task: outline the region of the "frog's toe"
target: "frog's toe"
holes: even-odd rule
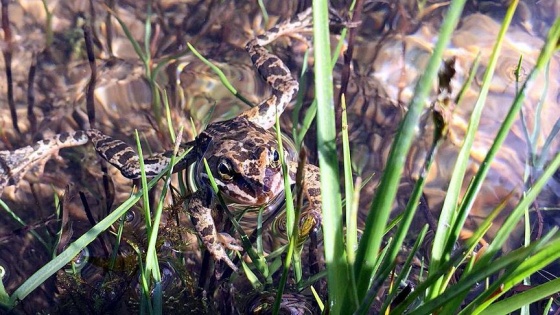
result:
[[[237,266],[236,266],[225,252],[226,251],[222,251],[221,256],[215,256],[216,259],[224,262],[235,272],[239,271],[238,270]]]
[[[207,249],[216,261],[222,261],[226,263],[235,273],[239,270],[231,260],[225,250],[226,247],[232,249],[239,250],[236,248],[242,248],[238,246],[237,247],[233,246],[229,246],[223,243],[222,242],[221,236],[218,237],[219,242],[211,242],[206,245]],[[230,238],[232,237],[228,235]]]
[[[315,232],[321,227],[322,219],[322,214],[320,210],[310,209],[304,212],[303,212],[300,218],[300,234],[307,237],[310,233]]]
[[[223,246],[224,247],[230,249],[230,250],[241,251],[243,250],[243,247],[238,244],[238,241],[227,233],[222,232],[222,233],[217,234],[219,235],[219,241]]]

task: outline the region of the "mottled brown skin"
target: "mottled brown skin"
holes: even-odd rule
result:
[[[242,250],[236,239],[225,233],[218,233],[211,213],[216,204],[216,197],[211,188],[202,161],[206,159],[221,194],[226,201],[245,206],[261,207],[270,203],[283,193],[284,185],[276,134],[269,130],[297,93],[299,86],[284,63],[276,56],[269,53],[263,46],[269,43],[280,36],[308,29],[311,23],[311,11],[307,10],[290,21],[283,23],[249,42],[246,49],[259,73],[273,89],[272,95],[257,106],[242,113],[237,117],[228,121],[212,123],[193,141],[182,146],[179,155],[187,148],[193,148],[175,167],[174,171],[186,168],[190,164],[196,163],[197,184],[199,188],[193,195],[188,209],[195,227],[206,248],[216,260],[222,260],[234,270],[238,270],[226,253],[226,249]],[[105,135],[95,129],[85,131],[98,153],[110,163],[119,169],[124,176],[132,179],[140,177],[139,158],[136,152],[125,143]],[[306,165],[304,189],[310,205],[304,215],[312,218],[317,227],[321,220],[321,199],[319,187],[319,172],[315,165]],[[83,132],[77,132],[77,140],[66,144],[54,141],[44,140],[39,154],[30,154],[26,160],[27,165],[31,165],[49,156],[50,152],[63,147],[79,145],[88,141]],[[171,151],[146,157],[144,161],[146,175],[151,178],[162,172],[170,162]],[[7,167],[0,164],[0,187],[8,185],[11,179],[19,179],[26,170],[13,172],[14,166]],[[285,152],[286,162],[289,167],[290,181],[294,185],[297,166],[295,156]],[[3,159],[0,151],[0,162],[7,160],[11,162],[18,160],[12,152],[6,151],[7,158]]]
[[[33,169],[42,169],[49,158],[60,149],[67,147],[72,147],[82,145],[87,143],[89,139],[85,132],[81,131],[70,133],[62,133],[57,135],[52,138],[39,141],[32,146],[28,146],[12,151],[0,151],[0,197],[3,191],[6,186],[17,185],[27,172]]]

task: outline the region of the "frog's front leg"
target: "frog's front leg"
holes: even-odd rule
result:
[[[194,225],[202,241],[206,248],[215,259],[224,261],[227,265],[235,271],[237,271],[237,268],[230,259],[225,250],[227,248],[232,250],[241,251],[243,248],[237,244],[237,241],[227,233],[218,233],[215,226],[215,223],[212,217],[211,208],[213,195],[209,190],[203,188],[195,192],[189,204],[189,212]]]

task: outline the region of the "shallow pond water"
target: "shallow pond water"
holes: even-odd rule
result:
[[[94,94],[97,126],[106,133],[124,140],[131,140],[134,129],[141,131],[144,152],[157,152],[173,146],[165,131],[167,122],[159,123],[151,106],[152,96],[142,63],[118,23],[113,19],[111,45],[107,37],[106,7],[94,0],[92,9],[88,1],[48,1],[53,32],[52,43],[45,32],[46,16],[41,1],[27,1],[9,5],[13,36],[12,62],[16,110],[20,134],[13,128],[11,114],[7,107],[0,108],[1,139],[0,150],[12,150],[61,132],[88,128],[85,94],[91,73],[83,42],[82,26],[92,21],[98,77]],[[368,214],[370,201],[385,164],[392,140],[436,40],[445,4],[429,1],[423,11],[406,0],[397,5],[385,1],[370,1],[365,7],[355,46],[347,97],[352,153],[357,173],[374,178],[363,188],[360,205],[360,220]],[[5,188],[1,199],[27,223],[23,228],[7,215],[0,216],[0,264],[4,271],[3,283],[9,293],[72,241],[89,229],[130,195],[131,183],[110,166],[105,175],[92,149],[85,147],[66,150],[47,164],[44,172],[32,172],[18,186]],[[153,35],[148,46],[156,63],[177,52],[183,52],[188,41],[221,68],[234,86],[254,104],[269,93],[267,86],[256,74],[243,47],[246,41],[297,11],[298,1],[267,5],[270,17],[267,26],[257,5],[250,1],[218,3],[211,1],[161,1],[154,6]],[[74,264],[59,272],[20,304],[18,310],[25,313],[70,311],[90,313],[137,311],[139,280],[134,251],[146,247],[141,209],[137,207],[128,214],[123,225],[125,244],[119,248],[117,258],[112,258],[115,235],[107,232],[87,248]],[[528,186],[557,152],[560,144],[557,136],[553,136],[545,153],[543,148],[560,118],[560,53],[556,53],[546,71],[530,85],[522,111],[494,162],[469,218],[465,236],[500,203],[505,201],[507,207],[488,233],[491,238]],[[481,62],[472,83],[453,113],[448,138],[441,146],[424,192],[427,214],[419,214],[418,226],[430,221],[427,217],[437,218],[464,134],[505,9],[499,1],[480,1],[469,4],[445,54],[446,59],[455,58],[451,97],[455,97],[466,80],[473,61],[479,53]],[[549,26],[560,14],[560,5],[553,0],[534,5],[529,1],[523,2],[506,37],[472,151],[465,184],[475,174],[515,96],[520,83],[516,82],[515,70],[522,55],[519,77],[521,83],[534,65]],[[174,126],[185,125],[184,139],[192,139],[208,120],[229,119],[247,107],[225,89],[211,69],[186,51],[173,62],[163,67],[155,78],[170,100],[170,120]],[[203,262],[189,221],[172,206],[163,222],[160,262],[169,310],[198,313],[208,309],[207,301],[195,299],[200,266]],[[432,123],[427,112],[409,157],[395,212],[403,208],[411,188],[420,173],[432,139]],[[240,281],[229,291],[214,283],[207,284],[207,289],[219,297],[226,297],[215,309],[244,311],[268,299],[270,294],[252,295],[246,282]],[[543,233],[558,223],[559,184],[556,178],[549,183],[532,210],[531,221],[539,216],[545,219],[534,230]],[[142,3],[120,1],[115,10],[137,40],[143,43],[146,12]],[[297,75],[302,66],[304,43],[286,40],[271,47]],[[286,297],[287,301],[301,301],[300,312],[312,312],[308,297],[294,294]],[[30,69],[35,69],[32,110],[36,123],[28,114]],[[523,230],[521,224],[505,249],[518,247]],[[57,216],[54,192],[64,196],[62,214]],[[287,112],[281,119],[288,134],[293,124]],[[279,236],[272,231],[267,239],[271,246],[279,246]],[[313,87],[309,86],[303,96],[306,106],[313,98]],[[335,69],[335,85],[340,88],[341,58]],[[254,227],[257,216],[249,215],[247,230]],[[226,299],[241,292],[245,299],[231,301]],[[311,150],[315,146],[312,132],[306,141]],[[36,231],[46,240],[44,244],[29,232]],[[437,96],[437,86],[434,82],[431,100]],[[7,94],[1,94],[0,102],[8,104]],[[2,79],[0,90],[7,91],[7,83]],[[81,275],[79,281],[70,275],[75,272]],[[332,42],[339,37],[333,31]]]

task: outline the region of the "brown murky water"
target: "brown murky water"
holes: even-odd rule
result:
[[[9,6],[13,40],[12,47],[2,42],[4,50],[12,49],[14,92],[20,134],[14,129],[7,105],[0,108],[0,150],[15,149],[60,132],[88,128],[85,93],[90,75],[83,39],[82,25],[92,23],[98,76],[95,92],[96,126],[106,133],[130,141],[135,128],[142,132],[145,151],[158,151],[172,146],[164,123],[158,125],[150,104],[152,96],[141,62],[117,22],[113,18],[111,45],[108,41],[107,9],[99,1],[75,1],[47,1],[52,17],[52,43],[45,32],[46,14],[41,1],[24,1]],[[356,44],[347,97],[353,158],[362,176],[375,175],[362,194],[361,219],[367,215],[369,201],[383,169],[393,136],[412,96],[414,85],[428,60],[446,6],[428,1],[424,10],[415,6],[416,1],[368,1],[364,7],[363,18]],[[65,150],[47,164],[44,172],[30,175],[16,187],[7,187],[1,199],[27,223],[24,229],[7,215],[0,216],[0,265],[4,271],[3,282],[9,294],[57,252],[100,220],[130,195],[131,183],[110,167],[105,175],[93,150],[88,146]],[[184,50],[187,41],[224,70],[233,85],[252,102],[260,100],[269,90],[257,76],[243,48],[245,42],[300,9],[297,1],[283,3],[271,1],[266,5],[271,18],[266,25],[255,2],[185,1],[160,1],[153,7],[153,34],[149,46],[155,62]],[[24,313],[49,312],[74,312],[97,313],[137,311],[138,283],[134,247],[145,246],[140,208],[126,215],[124,237],[113,272],[107,272],[115,236],[107,232],[87,248],[78,260],[83,283],[61,271],[21,303],[18,309]],[[522,112],[495,161],[469,218],[468,227],[472,229],[500,202],[507,200],[506,210],[491,229],[493,235],[530,182],[538,175],[543,166],[530,164],[531,154],[538,154],[544,165],[558,152],[559,140],[555,136],[548,151],[543,153],[543,146],[560,117],[560,54],[556,53],[548,68],[530,87]],[[481,53],[481,64],[473,82],[452,117],[450,135],[440,148],[425,191],[427,207],[436,219],[480,84],[505,9],[499,1],[478,1],[469,4],[445,54],[446,58],[455,57],[457,73],[452,81],[453,96],[459,91],[477,54]],[[560,14],[560,5],[553,0],[523,3],[507,35],[472,152],[467,177],[474,175],[514,97],[518,86],[514,74],[519,58],[523,55],[521,80],[534,65],[548,27]],[[232,117],[246,107],[224,88],[210,69],[190,53],[186,53],[157,73],[157,83],[169,94],[172,124],[186,126],[184,138],[192,139],[196,132],[190,128],[192,118],[197,128],[202,127],[210,112],[214,120]],[[201,259],[187,219],[170,210],[162,225],[164,243],[160,256],[168,310],[197,313],[207,310],[205,302],[194,298]],[[408,192],[419,174],[432,137],[431,122],[427,119],[410,154],[396,211],[404,206]],[[114,9],[138,41],[143,42],[146,11],[143,2],[119,1]],[[556,179],[549,183],[531,212],[544,217],[543,230],[556,226],[560,187]],[[304,44],[286,41],[274,44],[272,49],[297,73],[301,67]],[[224,301],[219,310],[242,310],[269,297],[248,295],[241,301]],[[35,69],[33,88],[35,124],[28,118],[30,69]],[[64,195],[62,217],[56,215],[54,193]],[[340,87],[341,60],[335,70],[335,83]],[[210,285],[219,297],[231,289]],[[42,244],[30,234],[31,230],[40,234],[48,245]],[[508,246],[517,247],[520,228]],[[310,102],[314,90],[308,86],[305,104]],[[1,93],[0,104],[8,104],[7,93]],[[63,232],[60,244],[54,246],[58,230]],[[246,292],[244,283],[230,293]],[[286,113],[282,119],[288,130],[291,123]],[[7,91],[6,79],[0,81],[0,91]],[[526,128],[535,140],[527,141]],[[314,308],[301,304],[304,312]],[[0,73],[5,73],[4,63],[0,63]],[[314,147],[312,133],[308,145]],[[334,7],[344,5],[333,0]],[[436,95],[436,83],[431,97]]]

